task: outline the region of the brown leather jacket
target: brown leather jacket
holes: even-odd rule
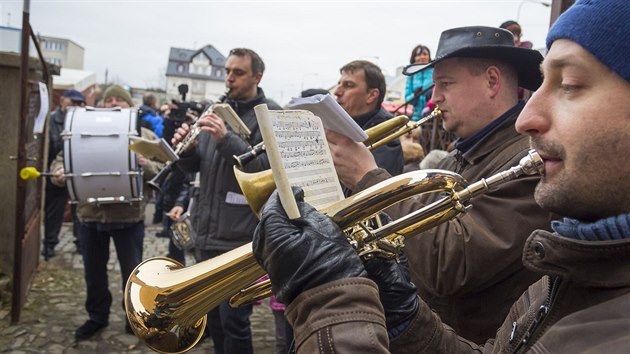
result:
[[[506,183],[494,190],[473,199],[471,208],[468,212],[419,235],[407,239],[405,249],[409,259],[411,277],[421,296],[446,324],[452,327],[461,335],[477,343],[482,343],[493,336],[507,314],[510,307],[526,288],[541,277],[523,268],[521,260],[523,246],[530,233],[537,229],[549,229],[551,214],[541,209],[535,202],[533,195],[540,176],[525,176]],[[471,183],[516,166],[529,149],[528,138],[515,132],[514,125],[519,112],[515,112],[461,156],[455,151],[442,160],[438,168],[456,172]],[[402,202],[385,210],[395,220],[442,197],[440,193],[431,193]],[[369,173],[359,182],[358,189],[364,189],[390,177],[384,170],[376,170]]]
[[[604,353],[630,353],[630,243],[630,239],[611,241],[579,241],[538,230],[527,239],[523,254],[523,262],[530,271],[547,274],[529,288],[513,305],[494,338],[479,346],[458,336],[450,327],[443,325],[438,316],[423,303],[407,329],[391,342],[389,349],[394,353]],[[287,309],[287,318],[294,327],[298,353],[386,353],[388,344],[381,314],[376,285],[367,279],[350,278],[340,280],[308,290],[295,299]]]

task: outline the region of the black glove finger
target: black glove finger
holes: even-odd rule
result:
[[[254,233],[253,248],[254,255],[257,261],[268,273],[272,283],[272,288],[280,302],[287,304],[303,291],[328,282],[347,277],[365,276],[363,265],[356,253],[347,241],[338,226],[328,217],[316,211],[313,207],[302,201],[298,201],[298,207],[301,213],[301,217],[294,220],[289,220],[280,202],[277,192],[274,192],[263,209],[262,218]]]
[[[364,266],[368,274],[368,278],[372,279],[379,286],[379,295],[385,311],[386,321],[388,328],[393,328],[402,323],[414,315],[418,307],[417,290],[416,286],[410,281],[407,258],[402,250],[399,255],[399,260],[382,258],[376,257],[365,262]]]
[[[277,189],[272,193],[263,207],[261,211],[261,215],[263,216],[266,214],[278,214],[282,215],[286,218],[286,212],[285,212],[280,199],[280,196]],[[304,194],[303,190],[299,187],[292,187],[292,191],[297,202],[304,202]]]

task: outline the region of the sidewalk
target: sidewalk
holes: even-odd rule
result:
[[[154,353],[134,336],[125,333],[125,316],[122,306],[122,284],[113,241],[110,245],[110,260],[108,264],[110,288],[113,298],[109,326],[89,340],[76,342],[74,338],[74,330],[88,319],[84,306],[86,292],[83,277],[83,266],[82,259],[73,242],[72,223],[65,223],[60,234],[60,242],[56,248],[56,256],[46,262],[42,258],[18,324],[10,325],[10,314],[7,307],[0,310],[0,353],[61,353],[65,354],[82,353]],[[273,315],[267,303],[254,306],[254,312],[251,317],[255,354],[273,354],[275,344]],[[167,254],[168,239],[155,237],[155,233],[161,229],[161,225],[147,225],[144,240],[144,259],[156,256],[163,256]],[[212,341],[208,339],[194,347],[189,353],[213,353]],[[195,264],[191,257],[186,264]]]

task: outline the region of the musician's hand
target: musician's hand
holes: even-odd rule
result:
[[[366,261],[364,265],[370,279],[374,281],[379,287],[379,296],[385,311],[386,322],[388,330],[391,336],[397,336],[406,327],[405,325],[417,312],[419,305],[419,300],[416,286],[410,281],[407,258],[403,251],[399,251],[399,262],[394,259],[389,259],[377,257]]]
[[[366,146],[362,143],[358,143],[343,135],[327,129],[326,135],[329,145],[335,166],[339,178],[344,185],[350,189],[354,189],[357,183],[370,171],[378,167],[372,154]]]
[[[141,167],[145,167],[147,164],[149,160],[147,159],[142,155],[138,153],[137,152],[136,157],[137,162]]]
[[[224,138],[227,133],[227,129],[223,120],[217,115],[213,113],[209,113],[201,117],[197,122],[200,126],[202,131],[210,133],[215,141],[220,141]]]
[[[50,177],[51,182],[55,185],[60,187],[64,187],[65,185],[65,176],[64,172],[65,172],[63,167],[60,167],[52,172],[52,174]]]
[[[159,112],[161,116],[165,119],[169,119],[171,110],[171,105],[167,104],[163,104],[159,109]]]
[[[175,206],[166,214],[170,219],[174,221],[178,221],[181,217],[184,211],[183,207],[179,206]]]
[[[261,220],[255,231],[253,241],[253,250],[256,260],[268,273],[272,283],[272,288],[279,301],[288,305],[302,292],[320,285],[343,278],[366,276],[363,264],[337,225],[328,217],[318,212],[311,206],[303,201],[303,193],[301,189],[293,187],[301,217],[292,221],[288,218],[281,204],[277,190],[272,194],[263,209]]]
[[[176,145],[180,142],[185,139],[185,138],[190,132],[190,128],[188,124],[184,123],[182,123],[178,129],[175,132],[171,141],[172,146]]]

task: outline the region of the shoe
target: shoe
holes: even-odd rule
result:
[[[51,258],[55,256],[55,253],[54,246],[44,246],[41,253],[44,258],[45,261],[47,261]]]
[[[89,339],[97,333],[103,328],[107,327],[107,324],[103,324],[96,322],[92,320],[88,320],[81,326],[75,331],[75,338],[78,340],[82,340]]]

